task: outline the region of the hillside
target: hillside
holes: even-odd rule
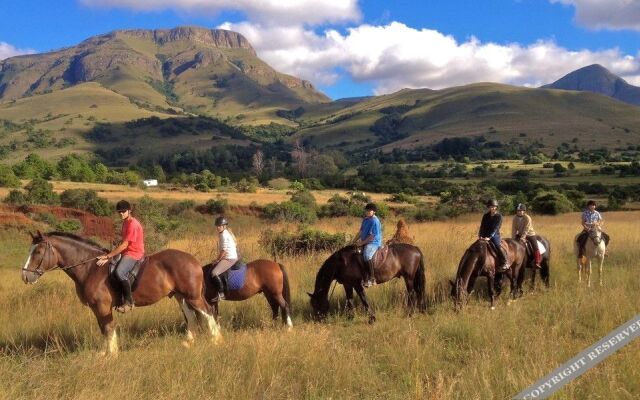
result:
[[[640,88],[629,84],[623,79],[611,73],[610,71],[598,64],[594,64],[579,69],[570,73],[553,83],[542,86],[543,88],[593,92],[614,98],[623,102],[636,105],[640,105]]]
[[[627,105],[605,97],[589,93],[524,88],[492,83],[480,83],[434,91],[426,89],[411,90],[405,89],[393,94],[372,98],[341,109],[324,116],[302,114],[300,118],[307,126],[295,135],[313,146],[357,149],[365,147],[389,149],[398,148],[408,149],[435,143],[445,138],[483,135],[489,141],[495,140],[504,143],[529,143],[535,140],[540,141],[546,149],[552,149],[564,142],[572,142],[583,148],[636,145],[640,143],[640,114],[635,106]]]

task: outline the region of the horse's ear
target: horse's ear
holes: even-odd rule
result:
[[[453,280],[449,280],[450,285],[453,287],[455,287],[455,284]]]
[[[43,236],[40,230],[37,230],[37,236],[34,237],[38,238],[42,238]]]

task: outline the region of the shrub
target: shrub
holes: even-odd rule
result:
[[[298,203],[291,201],[280,203],[272,203],[265,206],[264,211],[264,216],[265,218],[277,221],[283,221],[305,223],[309,223],[314,222],[317,218],[317,214],[315,210]]]
[[[298,191],[294,193],[291,197],[291,201],[302,205],[309,208],[316,208],[316,200],[312,193],[306,189],[302,191]]]
[[[208,200],[204,205],[196,208],[199,212],[213,215],[216,214],[225,214],[228,210],[229,207],[228,200],[224,198],[217,198]]]
[[[10,191],[8,195],[3,201],[6,203],[16,205],[22,205],[27,204],[28,201],[24,192],[20,190],[15,190],[15,189]]]
[[[535,212],[542,214],[546,214],[555,215],[574,211],[574,205],[564,194],[557,191],[544,191],[537,194],[532,201],[532,207]]]
[[[107,200],[99,197],[94,190],[86,189],[70,189],[64,191],[60,196],[60,204],[65,207],[74,208],[87,211],[100,216],[109,216],[112,210]]]
[[[53,185],[49,182],[44,179],[40,178],[36,178],[31,181],[25,188],[27,192],[26,198],[29,203],[36,204],[48,204],[50,205],[58,203],[58,198],[57,194],[53,190]]]
[[[278,190],[283,190],[288,189],[291,183],[288,179],[284,178],[276,178],[268,181],[267,184],[268,187]]]
[[[42,213],[37,213],[34,219],[37,221],[43,222],[47,224],[52,227],[57,227],[58,221],[54,214],[48,212],[44,212]]]
[[[178,202],[171,205],[168,209],[168,214],[172,216],[178,215],[182,213],[187,210],[192,209],[195,207],[195,202],[192,200],[184,200],[179,202]]]
[[[55,225],[56,230],[59,231],[72,233],[76,233],[80,231],[82,229],[82,225],[78,220],[74,219],[63,219]]]
[[[20,181],[12,169],[4,165],[0,165],[0,187],[4,187],[17,188],[21,186]]]
[[[342,233],[331,234],[323,231],[308,229],[304,229],[296,233],[292,233],[287,231],[275,232],[271,230],[267,230],[262,233],[258,243],[272,254],[279,254],[296,255],[321,251],[335,251],[345,245],[346,241],[346,235]]]
[[[401,192],[391,196],[390,198],[386,199],[386,201],[396,202],[397,203],[401,203],[416,204],[419,200],[415,197],[403,192]]]

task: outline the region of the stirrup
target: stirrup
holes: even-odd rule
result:
[[[375,279],[369,279],[367,280],[362,282],[363,287],[368,288],[372,286],[376,285],[376,283]]]

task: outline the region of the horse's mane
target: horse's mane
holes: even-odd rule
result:
[[[48,236],[66,237],[92,246],[97,248],[103,251],[108,252],[109,250],[105,248],[101,245],[91,239],[85,238],[75,234],[66,232],[53,231],[46,234]]]

